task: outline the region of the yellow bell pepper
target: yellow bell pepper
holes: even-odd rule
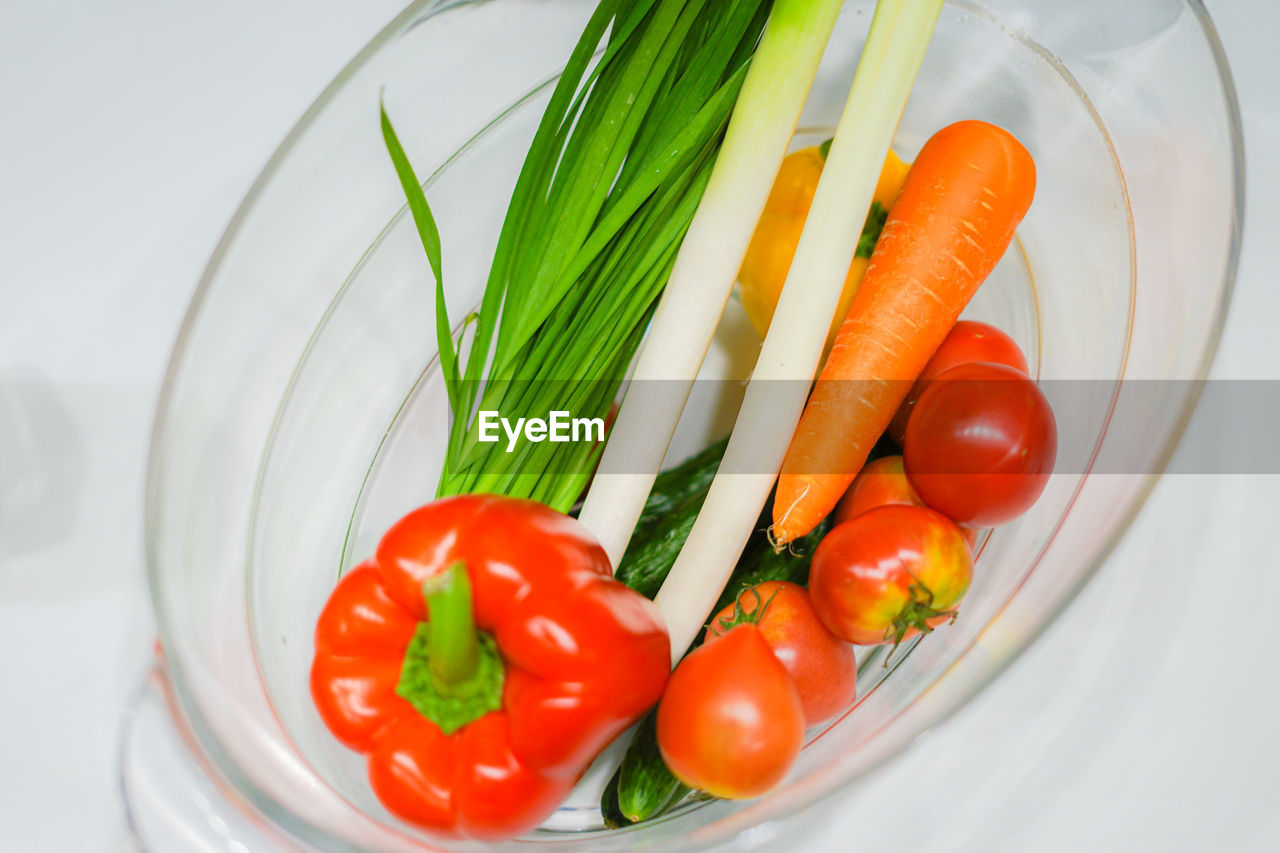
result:
[[[798,244],[825,161],[824,151],[817,146],[794,151],[783,160],[763,213],[751,240],[739,274],[740,297],[750,321],[762,338],[766,333]],[[901,188],[909,166],[890,150],[886,159],[872,200],[887,211]],[[869,253],[860,251],[850,266],[837,312],[828,336],[828,348],[845,316],[868,264]]]

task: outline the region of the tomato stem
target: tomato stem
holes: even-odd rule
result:
[[[734,627],[743,624],[757,624],[762,620],[765,611],[776,596],[779,590],[775,589],[768,599],[763,601],[756,587],[745,587],[735,599],[733,613],[728,616],[719,618],[716,622],[716,634],[725,634]],[[742,605],[742,595],[749,592],[755,598],[755,606],[751,611],[747,611]]]
[[[940,617],[950,617],[950,621],[954,622],[958,614],[956,610],[940,610],[933,607],[934,596],[931,590],[912,576],[914,582],[907,588],[911,598],[895,618],[890,628],[886,631],[885,640],[893,639],[893,645],[883,664],[884,668],[888,668],[895,652],[912,628],[922,634],[931,633],[934,629],[930,622]]]

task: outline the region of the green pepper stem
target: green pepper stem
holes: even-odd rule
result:
[[[447,569],[424,582],[423,589],[429,616],[427,627],[427,648],[430,671],[441,687],[464,684],[475,676],[479,662],[478,640],[473,611],[471,583],[464,563],[460,560],[450,565]]]

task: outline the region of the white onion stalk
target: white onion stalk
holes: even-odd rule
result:
[[[804,104],[842,4],[841,0],[776,0],[739,95],[709,183],[685,237],[632,375],[632,387],[641,391],[623,402],[579,518],[605,547],[613,567],[619,563],[649,495],[694,380],[706,354]],[[659,394],[643,393],[647,382],[664,381]]]
[[[883,163],[935,26],[944,0],[880,0],[799,244],[720,467],[689,536],[656,599],[669,629],[673,660],[678,660],[696,635],[724,587],[766,501],[804,407]]]

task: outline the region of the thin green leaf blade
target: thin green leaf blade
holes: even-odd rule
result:
[[[408,206],[432,271],[436,279],[435,320],[438,352],[451,409],[456,412],[460,399],[460,379],[458,369],[458,357],[452,337],[452,326],[449,322],[443,284],[441,243],[439,231],[423,190],[402,146],[386,111],[385,104],[380,101],[380,119],[383,138],[406,198]]]

